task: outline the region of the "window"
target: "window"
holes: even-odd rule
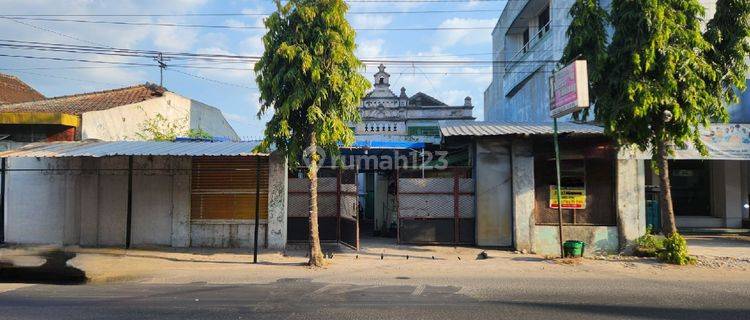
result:
[[[550,13],[550,9],[551,8],[547,7],[539,14],[538,18],[538,33],[540,40],[544,34],[548,31],[549,31]]]
[[[416,126],[414,127],[409,127],[408,130],[408,134],[414,136],[433,136],[437,137],[440,136],[440,131],[438,127],[428,126]]]
[[[530,36],[530,32],[528,28],[526,28],[523,33],[522,44],[523,42],[523,47],[522,49],[525,54],[527,52],[529,48],[528,43],[529,45]]]
[[[195,157],[192,162],[191,201],[191,219],[197,220],[204,219],[255,219],[256,179],[260,179],[260,217],[263,219],[267,218],[268,199],[268,158],[260,158],[260,175],[256,177],[257,163],[257,158],[253,157]]]
[[[594,225],[611,226],[616,225],[616,219],[614,207],[614,161],[606,158],[584,158],[579,159],[561,159],[561,183],[564,190],[582,190],[585,195],[585,209],[563,209],[563,220],[564,224],[581,225]],[[536,156],[534,169],[535,191],[535,215],[537,224],[557,224],[559,219],[557,209],[550,206],[551,199],[556,195],[553,188],[556,184],[555,160],[552,155]]]

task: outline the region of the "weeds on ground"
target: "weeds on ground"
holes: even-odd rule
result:
[[[687,241],[678,233],[676,232],[663,240],[664,250],[658,251],[657,256],[660,260],[668,263],[680,265],[693,264],[697,261],[695,258],[688,255],[687,246]]]
[[[664,249],[664,242],[665,238],[662,236],[653,234],[653,228],[649,225],[646,230],[645,234],[635,240],[635,248],[633,253],[635,256],[646,257],[656,257],[658,253]]]

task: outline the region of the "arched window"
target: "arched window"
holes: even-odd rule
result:
[[[384,77],[380,77],[379,82],[379,84],[383,84],[384,82]]]

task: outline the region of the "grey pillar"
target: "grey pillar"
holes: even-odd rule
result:
[[[514,205],[513,209],[514,221],[514,245],[517,250],[526,250],[530,252],[534,251],[533,245],[535,221],[534,212],[535,199],[534,180],[534,159],[531,141],[527,139],[517,139],[512,142],[512,163],[513,199]]]
[[[645,174],[644,161],[633,158],[622,150],[616,161],[616,197],[618,232],[620,250],[626,254],[632,252],[634,240],[645,233],[646,224],[645,211]]]
[[[276,153],[272,153],[269,160],[268,213],[267,223],[268,233],[267,245],[269,249],[278,250],[284,250],[287,239],[287,195],[288,181],[287,177],[288,173],[286,158]]]
[[[172,167],[174,173],[172,183],[172,227],[171,242],[173,247],[186,247],[190,246],[190,200],[191,186],[190,184],[192,163],[191,158],[180,158],[172,163]]]

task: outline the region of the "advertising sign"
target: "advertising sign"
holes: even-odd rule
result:
[[[553,74],[551,78],[550,116],[553,118],[558,118],[585,108],[589,106],[588,78],[587,73],[587,64],[586,60],[577,60]]]
[[[586,209],[586,193],[585,188],[575,187],[564,187],[561,189],[562,207],[564,209]],[[556,209],[558,208],[556,189],[556,186],[550,184],[549,203],[549,208]]]

